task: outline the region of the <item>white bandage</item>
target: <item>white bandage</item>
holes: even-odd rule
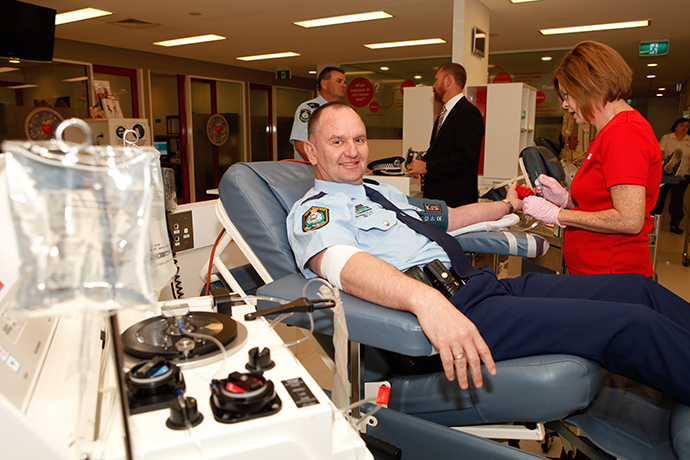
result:
[[[340,277],[342,269],[349,259],[355,254],[362,251],[356,247],[345,245],[335,245],[326,250],[321,261],[321,272],[324,278],[328,280],[333,285],[342,290],[341,280]]]

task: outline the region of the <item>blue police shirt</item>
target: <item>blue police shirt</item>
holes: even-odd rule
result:
[[[450,266],[449,258],[438,244],[419,234],[397,219],[394,212],[385,209],[367,197],[363,186],[315,180],[315,186],[301,199],[294,204],[287,218],[288,237],[299,268],[306,277],[312,278],[317,275],[305,266],[311,258],[323,250],[338,244],[342,244],[356,247],[385,261],[403,271],[413,266],[425,264],[435,259],[440,259],[445,265]],[[410,204],[407,196],[395,188],[386,184],[366,184],[374,188],[407,214],[419,218],[418,209]]]
[[[303,103],[299,106],[295,113],[290,138],[290,142],[294,147],[295,141],[299,141],[306,142],[308,139],[308,122],[313,111],[317,108],[328,103],[328,102],[324,97],[319,94],[318,97]],[[296,159],[302,159],[299,153],[295,150],[294,154]]]

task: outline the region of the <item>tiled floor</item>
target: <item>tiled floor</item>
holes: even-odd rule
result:
[[[681,228],[685,230],[684,235],[679,235],[669,232],[669,217],[666,211],[662,216],[662,221],[660,227],[660,233],[656,268],[659,283],[686,300],[690,302],[690,267],[683,266],[683,259],[688,257],[686,243],[686,236],[688,232],[687,224],[688,218],[686,217],[681,223]],[[690,214],[686,209],[686,214]]]
[[[662,217],[657,252],[657,266],[658,282],[686,300],[690,302],[690,267],[683,266],[684,253],[688,250],[685,247],[687,229],[686,225],[687,219],[682,222],[681,226],[686,232],[682,235],[677,235],[669,231],[669,217],[667,211]],[[333,375],[309,342],[303,342],[293,348],[296,355],[310,373],[323,388],[330,390],[332,383]],[[559,458],[561,450],[560,441],[556,438],[553,445],[549,451],[544,454],[539,443],[528,441],[521,442],[521,448],[530,452],[552,458]],[[301,338],[301,333],[294,328],[280,327],[277,331],[290,342],[294,341],[296,335]]]

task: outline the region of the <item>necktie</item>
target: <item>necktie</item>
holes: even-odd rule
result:
[[[437,119],[435,129],[435,135],[437,135],[440,129],[444,119],[446,112],[446,106],[444,105]]]
[[[460,243],[454,238],[439,228],[408,215],[388,200],[380,193],[376,190],[366,186],[364,186],[368,198],[388,210],[394,211],[398,219],[412,229],[440,245],[450,258],[452,266],[455,271],[459,276],[464,278],[481,273],[481,271],[471,265],[467,259]]]

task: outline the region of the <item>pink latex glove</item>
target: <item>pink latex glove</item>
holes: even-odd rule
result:
[[[534,196],[528,196],[523,201],[523,212],[545,223],[558,225],[561,227],[566,227],[558,222],[558,215],[562,209],[543,198]]]
[[[538,178],[538,182],[535,187],[537,194],[544,197],[547,200],[561,208],[566,208],[569,203],[569,194],[565,188],[563,188],[557,180],[547,175],[541,174]]]

